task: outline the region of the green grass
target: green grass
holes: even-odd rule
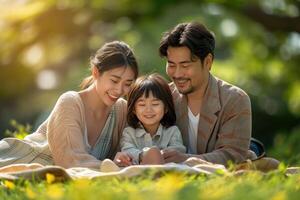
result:
[[[287,166],[281,164],[278,170],[267,174],[263,174],[256,171],[249,172],[242,175],[235,175],[232,173],[218,173],[214,175],[204,176],[206,175],[190,176],[180,173],[165,173],[158,176],[150,172],[138,177],[128,179],[108,178],[103,178],[95,180],[80,179],[63,183],[55,183],[53,176],[49,174],[46,181],[38,182],[20,181],[11,182],[0,179],[0,200],[22,200],[26,199],[57,200],[63,199],[78,200],[90,200],[112,199],[137,200],[141,199],[150,200],[166,200],[170,199],[187,200],[206,199],[204,200],[216,199],[220,199],[224,200],[229,199],[249,199],[253,200],[262,199],[282,200],[289,199],[299,199],[300,193],[300,174],[287,176],[284,172]],[[289,165],[295,166],[299,166],[299,151],[300,128],[292,132],[289,136],[277,138],[271,154],[276,155],[280,160],[285,162]],[[29,126],[20,125],[16,122],[12,121],[12,125],[16,128],[14,131],[7,132],[10,136],[22,138],[29,132]]]
[[[97,199],[129,199],[136,200],[140,199],[151,200],[160,199],[164,200],[171,199],[185,200],[208,199],[220,199],[224,200],[229,199],[271,199],[275,200],[294,199],[299,199],[300,193],[300,175],[295,175],[287,176],[280,170],[265,174],[257,172],[251,172],[238,176],[231,174],[219,174],[207,176],[202,175],[196,176],[190,176],[176,172],[166,173],[159,176],[148,174],[142,176],[129,179],[107,178],[103,178],[95,180],[80,179],[63,183],[53,183],[53,179],[49,178],[47,181],[32,183],[34,182],[23,181],[13,182],[1,181],[0,192],[0,199],[10,200],[17,199],[70,199],[74,200]]]

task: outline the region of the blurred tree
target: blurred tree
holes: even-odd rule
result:
[[[134,48],[143,73],[147,73],[156,71],[164,74],[164,61],[158,57],[157,50],[162,33],[180,22],[196,20],[204,23],[215,33],[217,40],[216,57],[213,72],[222,78],[243,88],[249,93],[252,101],[253,115],[253,135],[270,145],[276,132],[282,132],[287,133],[299,124],[300,114],[300,85],[298,64],[300,60],[300,0],[256,0],[252,1],[234,0],[230,1],[218,0],[205,0],[200,2],[196,0],[187,0],[183,2],[178,0],[142,0],[138,1],[130,0],[93,0],[89,1],[79,0],[46,0],[42,1],[34,0],[2,0],[0,6],[0,43],[0,78],[1,82],[0,87],[0,132],[7,128],[9,120],[13,118],[25,123],[33,123],[42,110],[51,109],[58,95],[63,91],[77,88],[82,78],[88,74],[89,56],[106,41],[117,39],[126,41]]]

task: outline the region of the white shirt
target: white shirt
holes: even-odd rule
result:
[[[199,114],[195,116],[192,112],[188,106],[188,113],[189,123],[188,128],[189,138],[189,142],[188,153],[193,154],[197,154],[197,141],[198,125],[199,121],[200,113]]]

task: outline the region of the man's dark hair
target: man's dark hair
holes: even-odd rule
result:
[[[183,23],[179,24],[174,28],[170,31],[165,33],[161,40],[160,44],[159,51],[161,57],[167,57],[167,51],[168,47],[185,47],[189,48],[192,54],[192,59],[196,55],[202,63],[206,57],[210,52],[214,57],[215,41],[214,34],[206,28],[203,24],[196,22],[189,23]]]

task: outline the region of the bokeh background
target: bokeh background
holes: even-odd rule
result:
[[[165,61],[159,57],[157,50],[162,33],[180,22],[198,21],[203,23],[216,34],[216,55],[212,71],[217,76],[244,89],[250,96],[252,102],[253,120],[253,136],[264,142],[268,154],[291,164],[300,163],[300,15],[300,0],[254,0],[250,1],[236,0],[184,0],[92,0],[88,1],[80,0],[0,0],[0,138],[5,137],[6,130],[16,129],[16,123],[10,121],[15,120],[21,124],[30,124],[32,132],[47,117],[59,95],[68,90],[79,90],[79,85],[82,79],[89,74],[89,58],[103,43],[113,40],[123,40],[131,45],[135,51],[142,73],[160,72],[165,76]]]

